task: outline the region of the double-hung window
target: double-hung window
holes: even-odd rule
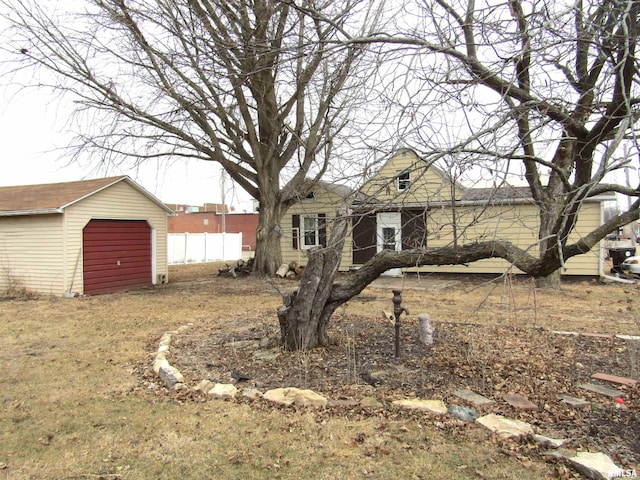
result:
[[[302,248],[308,248],[320,245],[319,222],[318,215],[313,214],[311,215],[301,215],[301,232]]]
[[[327,234],[326,225],[326,214],[322,213],[315,214],[298,214],[292,215],[292,227],[293,249],[306,249],[317,246],[326,246],[326,238]]]
[[[402,171],[397,173],[396,180],[397,191],[402,191],[406,190],[410,187],[411,183],[410,171]]]

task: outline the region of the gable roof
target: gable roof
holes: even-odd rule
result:
[[[522,201],[532,201],[532,195],[529,187],[517,187],[507,184],[505,184],[498,187],[488,188],[468,188],[463,190],[461,200],[464,202],[474,202],[485,201],[494,202],[519,200]]]
[[[105,178],[59,183],[0,187],[0,216],[8,216],[63,213],[65,208],[118,183],[125,182],[155,203],[169,214],[174,213],[170,208],[127,176]]]

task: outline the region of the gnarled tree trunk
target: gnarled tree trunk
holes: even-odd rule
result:
[[[300,281],[300,286],[296,295],[290,298],[292,303],[279,311],[282,339],[284,345],[287,350],[307,350],[327,343],[327,330],[330,318],[339,304],[328,302],[332,291],[334,278],[340,264],[349,218],[340,214],[334,221],[332,230],[331,239],[327,247],[319,247],[309,250],[307,265]]]

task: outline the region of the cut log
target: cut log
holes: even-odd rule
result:
[[[279,278],[284,278],[289,270],[289,265],[287,264],[282,264],[278,269],[276,272],[276,276],[281,277]]]

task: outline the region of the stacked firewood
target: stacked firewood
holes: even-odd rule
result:
[[[289,263],[283,263],[276,272],[276,276],[281,278],[294,279],[299,278],[304,272],[305,267],[302,265],[298,265],[298,262],[293,261]]]
[[[219,268],[218,275],[225,276],[231,276],[235,278],[239,275],[247,275],[252,272],[253,262],[253,258],[251,258],[247,261],[240,259],[236,261],[231,265],[227,264],[223,267]]]

